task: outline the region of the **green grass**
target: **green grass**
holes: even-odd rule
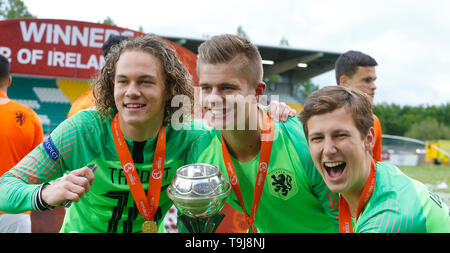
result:
[[[402,172],[412,178],[425,184],[429,186],[431,190],[438,194],[450,208],[450,166],[425,165],[420,166],[398,166]],[[444,183],[449,186],[445,189],[438,189],[438,185]]]

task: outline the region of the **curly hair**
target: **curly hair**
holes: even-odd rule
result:
[[[101,70],[99,77],[94,81],[94,103],[101,116],[108,118],[113,116],[118,112],[114,98],[114,84],[116,65],[122,53],[126,51],[141,51],[149,53],[156,57],[160,61],[163,75],[164,73],[165,86],[168,98],[166,102],[163,124],[167,124],[173,113],[179,108],[175,107],[171,107],[171,101],[174,96],[179,95],[183,95],[188,96],[191,108],[193,107],[193,83],[192,78],[185,65],[179,60],[175,49],[169,44],[158,37],[153,35],[145,35],[132,40],[125,40],[113,46],[105,59],[105,63]]]

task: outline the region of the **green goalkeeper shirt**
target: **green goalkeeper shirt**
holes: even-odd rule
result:
[[[356,223],[354,219],[353,231],[356,233],[450,233],[450,219],[447,206],[436,194],[429,190],[427,186],[403,174],[396,166],[381,162],[376,162],[376,182],[373,194],[369,201],[361,213]]]
[[[313,164],[303,131],[303,127],[297,118],[290,118],[284,123],[275,123],[275,138],[272,145],[270,160],[262,195],[255,219],[254,225],[263,233],[299,233],[338,232],[338,213],[337,206],[338,196],[333,194],[326,186]],[[228,178],[222,154],[221,134],[219,130],[213,130],[202,136],[193,144],[188,156],[188,163],[206,163],[218,166],[224,175]],[[230,154],[238,179],[241,189],[245,206],[248,214],[250,214],[253,198],[260,153],[251,162],[240,162]],[[227,199],[228,203],[236,209],[243,212],[233,191]]]
[[[98,164],[98,169],[94,172],[95,179],[90,189],[79,202],[73,204],[67,209],[62,227],[60,232],[141,232],[144,219],[139,213],[131,193],[116,150],[111,130],[111,119],[100,118],[97,111],[91,109],[80,112],[61,123],[42,144],[38,146],[0,179],[0,210],[12,213],[18,213],[30,210],[37,210],[35,195],[41,183],[54,180],[71,171],[94,163]],[[197,130],[176,130],[169,124],[166,128],[167,143],[164,174],[158,210],[154,219],[162,227],[163,216],[173,204],[167,196],[167,189],[177,169],[185,164],[187,152],[190,146],[205,130],[197,128]],[[145,192],[147,192],[152,166],[157,137],[141,142],[133,141],[125,137],[127,143]]]

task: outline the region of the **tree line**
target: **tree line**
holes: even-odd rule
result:
[[[374,105],[373,110],[380,120],[383,134],[388,134],[409,137],[425,141],[429,140],[450,139],[450,103],[439,105],[423,106],[425,105],[415,106],[408,106],[410,105],[401,106],[394,104],[383,103]]]
[[[0,0],[0,19],[24,18],[35,18],[35,16],[30,13],[25,5],[22,1],[23,0]]]
[[[406,105],[402,106],[395,104],[381,103],[373,106],[373,113],[379,117],[382,128],[382,133],[387,134],[408,137],[425,141],[432,140],[450,140],[450,103],[439,105],[423,106],[425,105],[414,106]],[[304,104],[308,96],[319,89],[319,87],[311,82],[311,79],[304,82],[296,84],[295,88],[296,92],[295,97],[299,100],[301,104]]]

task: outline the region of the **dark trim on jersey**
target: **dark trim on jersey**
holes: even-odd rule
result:
[[[143,163],[144,161],[144,146],[145,148],[146,141],[139,142],[135,141],[133,141],[133,149],[132,154],[133,162],[136,163]]]

